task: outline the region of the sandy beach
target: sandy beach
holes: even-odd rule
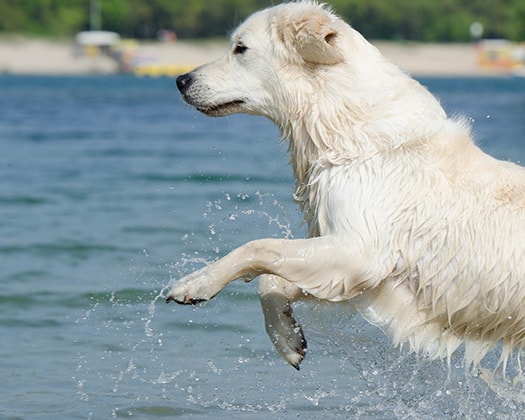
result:
[[[115,60],[106,56],[88,56],[79,53],[73,42],[39,39],[13,38],[0,39],[0,73],[9,74],[70,75],[93,74],[109,74],[118,72],[119,68]],[[379,41],[374,43],[383,54],[409,73],[416,76],[477,76],[498,74],[497,71],[484,69],[478,65],[477,52],[474,44],[443,44],[397,43]],[[130,48],[136,62],[185,69],[204,63],[222,55],[227,47],[227,41],[188,41],[184,40],[173,43],[149,42],[133,44]]]

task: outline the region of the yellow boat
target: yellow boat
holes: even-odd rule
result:
[[[181,74],[189,72],[195,66],[189,65],[163,64],[161,63],[142,63],[144,64],[137,65],[134,69],[134,75],[141,77],[161,77],[165,76],[170,77],[175,77]]]

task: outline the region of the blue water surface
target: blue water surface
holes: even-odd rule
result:
[[[196,307],[166,306],[161,296],[170,278],[180,277],[249,240],[264,237],[303,237],[306,231],[292,198],[293,180],[287,161],[287,145],[280,143],[278,131],[266,119],[239,115],[217,119],[201,116],[180,101],[173,79],[140,79],[128,76],[58,77],[0,76],[0,378],[0,418],[160,418],[165,417],[218,418],[487,418],[520,418],[525,408],[523,377],[511,388],[504,378],[489,378],[482,371],[466,375],[459,354],[450,369],[443,363],[423,361],[393,348],[381,331],[367,324],[346,305],[299,305],[297,311],[309,340],[309,352],[299,373],[285,364],[274,350],[264,331],[255,282],[231,284],[217,299]],[[468,117],[479,146],[500,159],[525,162],[525,79],[443,79],[422,79],[451,115]]]

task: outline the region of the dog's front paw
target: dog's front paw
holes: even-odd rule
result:
[[[180,304],[191,305],[196,304],[200,302],[206,301],[209,299],[198,297],[194,297],[190,292],[186,284],[180,284],[182,285],[177,285],[172,288],[166,300],[166,303],[173,301]]]
[[[269,328],[267,332],[269,333],[275,347],[284,359],[299,371],[299,367],[306,354],[307,348],[307,344],[301,326],[292,319],[288,322],[284,322],[280,325],[274,326],[274,328]],[[283,327],[287,328],[284,331]]]
[[[189,275],[177,282],[172,287],[166,300],[166,303],[173,301],[180,304],[193,305],[197,303],[209,300],[215,296],[223,287],[212,275],[208,267],[202,269]]]
[[[261,303],[263,307],[263,311],[266,331],[275,347],[282,357],[295,368],[299,371],[299,366],[306,354],[307,348],[307,344],[300,324],[295,320],[290,303],[285,295],[277,293],[269,293],[261,296]]]

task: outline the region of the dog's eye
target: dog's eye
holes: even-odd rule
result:
[[[243,44],[236,44],[233,51],[234,54],[242,54],[249,48]]]

